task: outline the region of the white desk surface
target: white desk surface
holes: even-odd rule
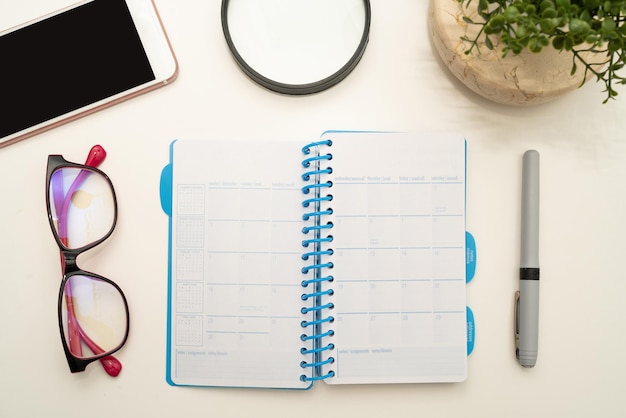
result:
[[[220,0],[156,0],[180,64],[180,77],[171,85],[0,150],[0,275],[2,282],[0,305],[2,394],[0,417],[252,417],[413,417],[417,416],[544,417],[626,417],[624,396],[626,295],[624,269],[626,221],[626,88],[618,100],[604,105],[600,85],[590,84],[548,104],[530,108],[505,107],[481,99],[447,74],[430,45],[426,23],[426,0],[373,0],[370,41],[361,63],[342,83],[320,94],[303,97],[282,96],[260,88],[239,71],[228,50],[220,26]],[[168,145],[173,138],[213,138],[268,135],[289,136],[299,141],[316,138],[325,129],[450,130],[463,132],[468,142],[468,229],[474,233],[479,250],[476,278],[468,287],[468,301],[477,319],[476,349],[469,359],[469,378],[460,384],[331,387],[321,383],[308,391],[186,388],[170,387],[165,381],[167,258],[167,219],[159,205],[159,174],[168,160]],[[50,233],[45,210],[44,183],[47,154],[60,153],[71,161],[81,161],[95,142],[104,145],[109,155],[102,167],[114,181],[120,206],[118,227],[107,246],[81,261],[83,268],[111,277],[122,286],[130,302],[132,329],[126,346],[117,354],[125,366],[119,378],[109,378],[96,362],[83,373],[70,374],[60,343],[56,312],[60,271],[58,251]],[[515,360],[513,336],[513,294],[518,287],[521,169],[522,152],[532,147],[540,151],[542,158],[540,260],[542,266],[539,359],[535,369],[522,369]]]

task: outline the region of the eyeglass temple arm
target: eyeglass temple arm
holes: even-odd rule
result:
[[[110,355],[99,359],[102,365],[105,370],[109,375],[115,377],[121,372],[122,366],[121,364],[114,356]],[[81,326],[77,323],[79,333],[81,337],[85,343],[94,354],[97,355],[104,353],[104,350],[93,341],[84,331]]]
[[[53,176],[52,182],[53,196],[53,200],[58,218],[58,235],[64,245],[68,245],[66,216],[68,212],[71,198],[75,191],[79,188],[89,175],[88,171],[81,171],[71,184],[66,195],[63,190]],[[71,291],[71,286],[67,286],[65,290],[66,303],[68,312],[68,337],[71,352],[78,356],[82,356],[81,338],[89,348],[95,355],[101,354],[105,351],[93,341],[89,337],[80,326],[76,318]],[[94,145],[90,151],[84,165],[92,167],[97,167],[103,162],[106,157],[106,151],[99,145]],[[111,355],[99,359],[103,367],[108,374],[112,376],[116,376],[120,373],[122,366],[120,362]],[[65,260],[61,255],[61,262],[65,270]]]
[[[65,194],[63,192],[62,188],[57,187],[53,187],[53,198],[58,218],[58,234],[61,240],[67,239],[67,229],[68,225],[65,219],[69,211],[69,206],[71,203],[71,198],[74,194],[81,186],[84,181],[90,176],[90,171],[82,170],[76,177]],[[95,145],[91,148],[84,165],[91,167],[97,167],[103,162],[106,157],[106,151],[99,145]],[[67,245],[67,241],[63,243]]]

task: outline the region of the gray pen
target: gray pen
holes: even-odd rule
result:
[[[519,289],[516,293],[515,320],[516,355],[522,367],[534,367],[537,359],[538,345],[539,288],[540,271],[539,266],[539,179],[540,175],[539,160],[539,153],[534,150],[528,150],[523,155],[522,190],[521,230],[520,272]]]

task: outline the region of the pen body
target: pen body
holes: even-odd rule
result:
[[[537,359],[538,341],[539,293],[539,183],[539,153],[534,150],[524,152],[523,161],[522,184],[522,211],[519,297],[517,325],[518,339],[517,356],[521,366],[526,367],[534,367]]]

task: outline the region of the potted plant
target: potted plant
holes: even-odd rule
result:
[[[479,56],[485,51],[498,54],[498,59],[504,64],[510,59],[517,59],[521,56],[535,55],[534,62],[550,62],[550,67],[554,56],[568,65],[569,83],[577,87],[594,78],[604,87],[605,102],[618,96],[617,85],[626,84],[626,78],[619,73],[626,63],[626,0],[431,0],[431,9],[437,7],[435,3],[457,3],[453,6],[461,9],[461,20],[457,19],[457,26],[461,23],[466,26],[458,35],[464,44],[463,53],[468,56]],[[553,54],[551,58],[543,54]]]

